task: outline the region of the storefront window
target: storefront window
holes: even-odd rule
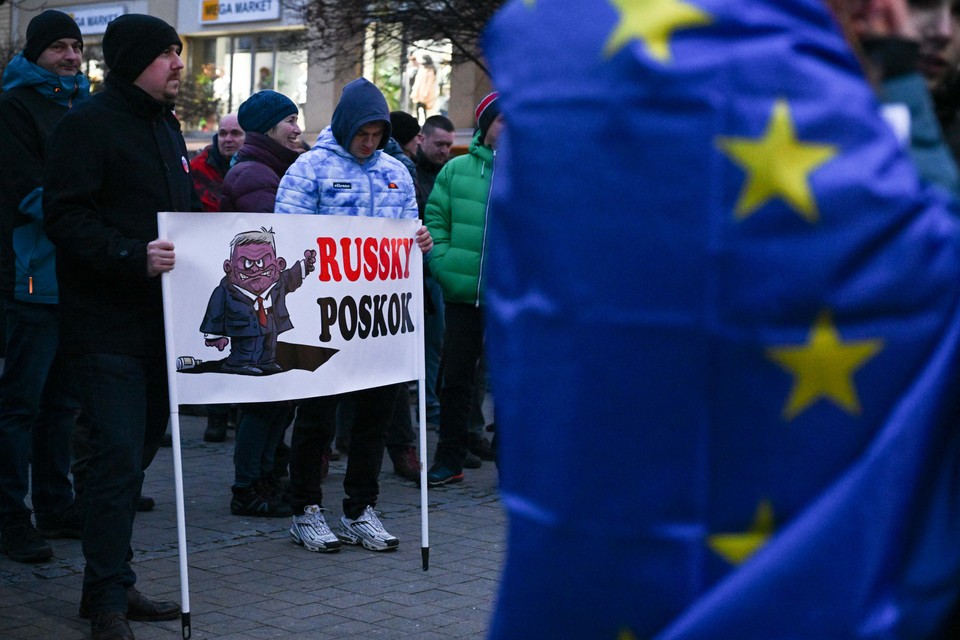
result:
[[[307,52],[291,38],[284,38],[282,34],[274,35],[243,35],[193,39],[190,43],[190,58],[189,67],[194,77],[209,78],[211,85],[211,99],[216,101],[217,116],[238,110],[240,104],[255,91],[271,88],[290,97],[301,109],[301,128],[307,127],[302,117],[302,110],[306,100],[307,70]]]
[[[364,50],[364,75],[378,86],[384,94],[391,109],[399,109],[415,115],[421,123],[429,116],[438,114],[447,115],[450,91],[449,80],[451,70],[450,63],[452,48],[450,42],[445,40],[422,40],[410,42],[405,40],[403,26],[375,23],[368,27]]]
[[[421,123],[427,117],[438,114],[447,115],[450,92],[449,80],[451,71],[450,59],[452,48],[449,41],[418,41],[413,43],[408,52],[405,68],[405,87],[407,91],[405,98],[404,109],[417,116]]]

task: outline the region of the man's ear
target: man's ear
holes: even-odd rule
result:
[[[223,264],[223,269],[226,274],[228,274],[231,272],[232,268],[231,264],[229,260],[225,260]]]
[[[280,257],[277,258],[277,263],[280,271],[282,271],[286,269],[287,264],[284,258]]]

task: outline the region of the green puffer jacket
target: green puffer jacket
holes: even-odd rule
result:
[[[424,219],[434,242],[429,263],[431,272],[442,287],[446,302],[480,305],[482,295],[481,272],[484,255],[490,189],[493,177],[495,153],[492,148],[479,143],[479,131],[471,143],[468,154],[451,159],[440,171],[427,203]]]

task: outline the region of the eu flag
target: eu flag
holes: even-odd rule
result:
[[[483,42],[508,126],[494,179],[486,267],[487,342],[497,401],[502,491],[509,518],[508,558],[492,629],[492,638],[686,639],[901,639],[945,637],[960,578],[960,427],[957,416],[960,315],[960,226],[953,203],[924,184],[879,113],[877,100],[821,0],[514,0],[492,22]]]

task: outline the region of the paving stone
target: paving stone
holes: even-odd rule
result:
[[[289,541],[289,519],[232,517],[229,512],[234,432],[229,430],[227,443],[202,443],[205,418],[180,414],[181,427],[192,639],[258,640],[299,636],[313,640],[363,638],[438,640],[485,637],[499,587],[500,572],[505,553],[505,517],[499,500],[496,468],[491,462],[468,472],[464,483],[429,491],[430,571],[422,571],[420,493],[414,484],[394,476],[389,458],[385,458],[378,509],[385,527],[402,541],[396,552],[376,553],[351,545],[334,554],[311,553]],[[78,640],[89,637],[89,623],[76,615],[84,564],[78,540],[53,540],[54,560],[38,565],[19,564],[0,555],[0,638],[15,640]],[[138,586],[147,596],[180,602],[180,573],[171,449],[161,449],[146,475],[144,493],[158,501],[154,511],[137,514],[133,540]],[[345,459],[333,463],[324,487],[329,522],[336,528],[343,496],[342,484],[346,467]],[[181,623],[177,621],[131,624],[138,640],[166,640],[180,635]],[[428,432],[429,452],[435,448],[436,432]]]

